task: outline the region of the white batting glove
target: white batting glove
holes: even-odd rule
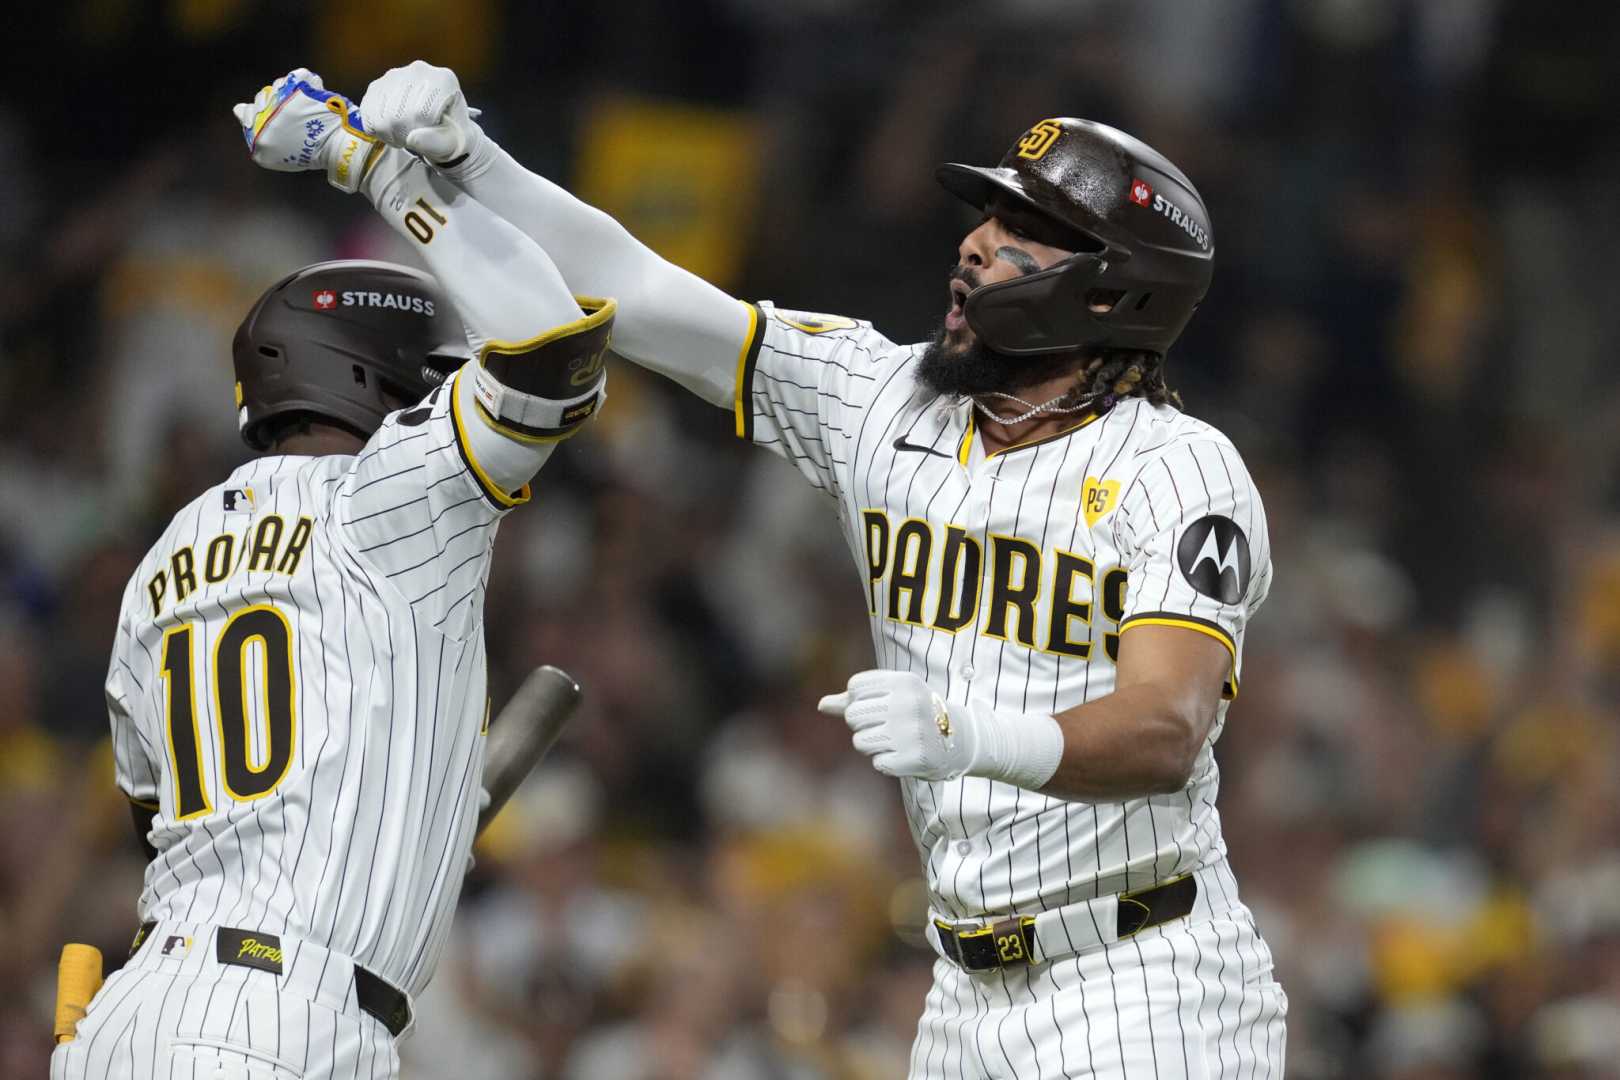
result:
[[[1000,780],[1034,790],[1049,782],[1062,758],[1063,734],[1054,717],[998,713],[985,707],[947,702],[914,673],[878,669],[859,673],[850,678],[846,692],[823,697],[817,707],[822,713],[843,718],[852,731],[854,748],[870,757],[874,768],[885,775],[938,781],[973,775]]]
[[[344,96],[325,89],[320,77],[307,69],[297,68],[261,89],[251,103],[237,103],[233,109],[254,163],[274,171],[324,171],[332,185],[350,194],[357,190],[381,143],[367,132],[359,114]]]
[[[853,747],[872,758],[874,768],[885,775],[936,780],[954,779],[967,773],[975,763],[978,742],[977,721],[970,709],[948,703],[915,674],[888,670],[869,670],[852,676],[845,692],[824,697],[817,706],[822,713],[843,718],[853,733]]]
[[[393,68],[371,83],[361,102],[361,112],[367,117],[371,131],[387,143],[411,150],[435,164],[452,163],[467,156],[484,136],[473,120],[474,111],[469,109],[454,71],[418,60],[404,67]]]

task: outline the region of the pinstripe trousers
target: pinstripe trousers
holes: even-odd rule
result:
[[[1131,1080],[1282,1079],[1284,1072],[1287,996],[1272,976],[1272,956],[1242,904],[1216,915],[1200,912],[1103,947],[1040,964],[975,974],[938,959],[911,1058],[909,1080],[979,1078],[986,1080]]]
[[[51,1060],[50,1080],[308,1080],[396,1077],[400,1066],[392,1034],[354,1001],[352,970],[335,954],[289,946],[282,974],[217,963],[211,927],[179,927],[160,925],[125,967],[110,975],[78,1024],[75,1040],[57,1046]],[[169,938],[188,941],[184,956],[164,955]]]

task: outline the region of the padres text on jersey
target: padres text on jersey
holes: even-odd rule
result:
[[[836,500],[850,551],[863,577],[878,666],[917,673],[946,699],[1023,712],[1057,713],[1112,692],[1121,635],[1135,625],[1172,625],[1210,636],[1230,653],[1227,699],[1239,691],[1244,628],[1272,583],[1264,509],[1238,453],[1226,437],[1198,419],[1132,397],[1049,438],[985,456],[974,430],[972,404],[941,399],[914,382],[913,362],[923,346],[896,346],[863,322],[780,310],[762,303],[738,373],[738,433],[790,460],[810,482]],[[905,811],[925,862],[933,908],[947,918],[1042,910],[1164,881],[1224,860],[1213,746],[1225,721],[1225,703],[1185,790],[1107,804],[1058,799],[982,778],[901,782]]]

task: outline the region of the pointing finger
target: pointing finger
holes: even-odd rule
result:
[[[836,694],[821,697],[817,707],[819,712],[826,715],[842,718],[850,703],[850,695],[847,691]]]

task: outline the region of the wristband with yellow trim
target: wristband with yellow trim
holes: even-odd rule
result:
[[[481,419],[503,435],[525,442],[554,442],[572,435],[605,401],[606,359],[616,307],[614,299],[575,298],[586,313],[582,318],[523,342],[490,342],[481,350],[476,369],[474,389]]]

